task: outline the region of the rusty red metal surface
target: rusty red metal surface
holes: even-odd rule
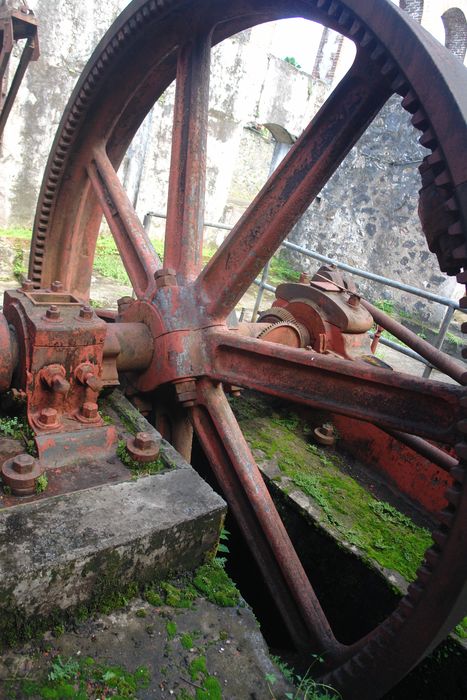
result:
[[[96,403],[100,390],[123,381],[128,397],[148,415],[155,400],[157,423],[178,449],[189,456],[193,427],[284,617],[297,649],[323,654],[327,665],[323,678],[348,698],[379,698],[441,640],[467,611],[467,509],[465,392],[462,387],[410,377],[365,363],[364,354],[372,352],[365,334],[373,319],[385,323],[328,269],[320,278],[280,288],[269,331],[233,322],[228,316],[252,281],[391,95],[398,93],[432,155],[424,161],[424,183],[431,172],[430,193],[423,196],[422,220],[445,204],[445,214],[426,230],[430,247],[437,252],[442,268],[456,274],[467,264],[465,245],[467,159],[465,155],[465,71],[458,61],[440,48],[389,0],[380,0],[377,8],[366,0],[217,0],[168,0],[163,3],[134,0],[116,21],[96,49],[77,84],[61,122],[47,166],[37,210],[29,273],[32,281],[6,295],[4,315],[14,332],[0,323],[0,345],[4,349],[0,381],[26,394],[29,419],[43,458],[58,461],[70,446],[89,452],[97,445],[104,452],[116,448],[111,426],[103,425]],[[347,647],[337,641],[286,533],[224,394],[237,393],[244,387],[455,447],[460,461],[451,468],[445,508],[439,513],[433,544],[407,594],[392,615],[361,641]],[[292,15],[303,16],[343,33],[357,44],[356,61],[204,269],[200,270],[207,134],[210,48],[225,38],[258,23]],[[158,258],[116,174],[122,157],[147,112],[173,79],[177,80],[164,262]],[[120,300],[118,315],[97,315],[87,307],[94,251],[102,215],[106,217],[137,297]],[[463,382],[464,371],[443,360],[437,364]]]

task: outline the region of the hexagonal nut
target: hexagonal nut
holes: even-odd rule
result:
[[[51,427],[57,426],[59,422],[58,417],[58,413],[56,409],[51,407],[48,407],[41,409],[37,417],[38,423],[44,426]]]
[[[314,429],[314,437],[318,443],[326,446],[330,446],[336,443],[336,433],[334,427],[331,423],[326,423],[321,426]]]
[[[97,403],[91,402],[85,402],[82,407],[80,413],[82,418],[86,419],[84,420],[94,421],[99,419],[98,407]]]
[[[42,474],[44,470],[37,460],[27,454],[20,454],[4,462],[0,471],[3,483],[10,488],[13,495],[20,496],[26,496],[34,494],[37,480]]]
[[[22,291],[34,291],[34,285],[33,281],[29,279],[25,279],[24,281],[23,279],[22,285],[21,287]]]
[[[63,291],[63,285],[61,281],[55,280],[57,281],[52,282],[51,287],[51,291],[55,293],[59,293],[59,292]]]
[[[162,268],[154,273],[154,277],[156,284],[157,289],[159,289],[168,286],[177,286],[176,273],[175,269],[169,268]]]
[[[26,453],[22,453],[13,457],[12,462],[12,468],[16,473],[21,474],[26,474],[31,473],[34,467],[35,463],[34,457]]]
[[[128,439],[126,444],[127,450],[132,459],[142,463],[146,463],[154,461],[158,458],[160,451],[161,438],[146,432],[139,432],[133,437]]]
[[[80,309],[79,314],[79,318],[82,320],[90,320],[93,318],[94,314],[93,309],[88,305],[83,305]]]
[[[57,305],[53,304],[49,306],[49,307],[46,311],[45,318],[48,320],[56,321],[60,319],[60,311]]]

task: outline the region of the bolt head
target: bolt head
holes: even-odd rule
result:
[[[156,271],[154,274],[154,279],[156,280],[161,277],[167,276],[171,276],[175,277],[176,275],[176,271],[172,268],[160,268],[162,269]]]
[[[135,435],[134,441],[135,447],[141,450],[146,450],[150,449],[154,447],[155,443],[150,434],[146,432],[140,432]]]
[[[22,284],[22,290],[25,291],[33,291],[34,289],[34,285],[33,281],[29,279],[25,279]]]
[[[53,292],[57,293],[62,291],[63,289],[63,284],[59,280],[52,282],[51,287],[52,292]]]
[[[156,271],[154,275],[155,280],[157,289],[160,289],[167,286],[177,286],[176,273],[175,269],[169,268],[163,268],[163,269]]]
[[[88,320],[92,318],[93,316],[93,312],[92,308],[88,305],[84,305],[80,308],[79,317],[82,319]]]
[[[81,412],[82,416],[87,419],[90,420],[96,419],[98,416],[98,405],[93,402],[85,402],[82,407]]]
[[[32,472],[35,465],[35,459],[29,454],[24,453],[18,455],[13,458],[12,463],[12,468],[16,473],[21,474],[26,474]]]
[[[58,414],[56,409],[52,408],[45,408],[40,411],[39,418],[40,423],[47,425],[56,425],[58,418]]]
[[[360,304],[360,299],[357,295],[353,294],[352,293],[347,301],[348,305],[354,308],[358,307]]]
[[[58,320],[60,317],[60,312],[59,308],[55,305],[50,305],[46,312],[46,318],[50,320]]]

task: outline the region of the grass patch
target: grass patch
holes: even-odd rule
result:
[[[10,698],[33,698],[62,700],[66,698],[72,698],[76,700],[88,700],[88,698],[129,698],[134,699],[139,690],[148,688],[150,683],[150,675],[147,667],[139,667],[133,673],[120,666],[110,666],[98,663],[91,657],[80,658],[56,656],[51,663],[49,668],[42,678],[22,680],[17,683],[11,682],[8,690]]]
[[[290,281],[298,281],[300,276],[300,272],[296,270],[286,258],[279,254],[272,257],[270,262],[268,283],[275,286],[283,282]]]
[[[462,639],[467,639],[467,617],[464,617],[462,621],[456,626],[454,632]]]
[[[353,479],[340,469],[341,461],[335,454],[309,443],[310,431],[307,425],[296,415],[285,410],[273,412],[258,399],[243,398],[239,401],[233,401],[233,406],[248,442],[259,458],[275,461],[282,472],[319,506],[322,514],[321,521],[332,526],[344,540],[358,547],[366,557],[378,562],[383,567],[397,571],[408,580],[413,580],[427,548],[433,543],[429,531],[419,527],[389,504],[377,500]]]
[[[19,227],[14,227],[10,228],[0,229],[0,237],[14,238],[21,239],[30,240],[32,236],[32,230],[27,228]]]

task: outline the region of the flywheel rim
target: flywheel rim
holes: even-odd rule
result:
[[[97,180],[108,164],[116,168],[132,135],[150,106],[147,82],[143,82],[142,96],[136,110],[129,102],[135,98],[135,85],[122,89],[118,115],[103,106],[124,59],[140,60],[142,65],[152,65],[147,42],[139,52],[137,46],[145,32],[144,26],[161,26],[164,33],[179,21],[185,40],[189,34],[184,13],[193,11],[210,13],[210,2],[134,0],[111,28],[97,48],[78,83],[62,120],[48,163],[37,210],[29,275],[37,286],[46,286],[62,272],[63,283],[72,291],[86,298],[91,270],[85,259],[91,258],[102,212],[88,169],[89,154],[82,156],[91,141],[93,153],[102,152],[103,166],[94,173]],[[305,0],[298,2],[252,0],[243,3],[239,1],[211,6],[215,24],[213,42],[261,21],[299,14],[309,19],[316,19],[354,39],[366,63],[377,71],[388,95],[397,92],[404,97],[403,106],[413,114],[413,124],[424,133],[424,143],[433,151],[427,162],[448,209],[446,230],[436,245],[444,271],[457,272],[467,264],[467,253],[464,249],[467,202],[464,192],[467,175],[465,158],[460,164],[458,137],[448,138],[447,131],[465,136],[466,96],[457,83],[458,69],[455,59],[443,56],[441,67],[429,57],[434,41],[390,2],[370,4],[364,0]],[[340,655],[337,664],[323,679],[351,698],[376,698],[386,691],[442,639],[465,612],[467,597],[467,563],[457,562],[456,576],[450,576],[460,542],[466,539],[467,486],[464,482],[464,463],[451,471],[455,484],[447,493],[449,505],[440,516],[441,525],[433,534],[435,544],[428,550],[416,580],[393,614],[369,635]],[[148,75],[156,89],[151,98],[159,96],[175,76],[177,43],[170,48],[171,34],[166,44],[162,40],[156,62],[160,69]],[[388,47],[394,26],[414,37],[422,56],[419,60],[437,68],[427,89],[425,79],[409,76],[414,49],[399,39],[396,58]],[[432,590],[440,586],[449,591],[451,612],[442,614],[425,633],[424,641],[420,642],[420,633],[433,610]],[[433,100],[437,84],[447,99],[450,124],[444,125]],[[228,303],[232,308],[238,295],[235,290],[219,312],[212,311],[213,325],[222,324]],[[82,254],[87,229],[88,247],[82,257],[86,272],[80,274],[79,265],[71,262],[72,251]],[[467,457],[467,444],[461,442],[464,429],[460,427],[458,453],[461,458]],[[193,422],[203,431],[202,419],[194,410]],[[89,126],[88,108],[97,114],[94,125]],[[156,259],[148,262],[149,273],[156,271],[158,264]],[[154,289],[142,287],[141,296],[151,297]],[[430,119],[426,111],[426,101],[436,118]],[[452,65],[455,80],[446,77]],[[402,646],[406,659],[401,660]]]

